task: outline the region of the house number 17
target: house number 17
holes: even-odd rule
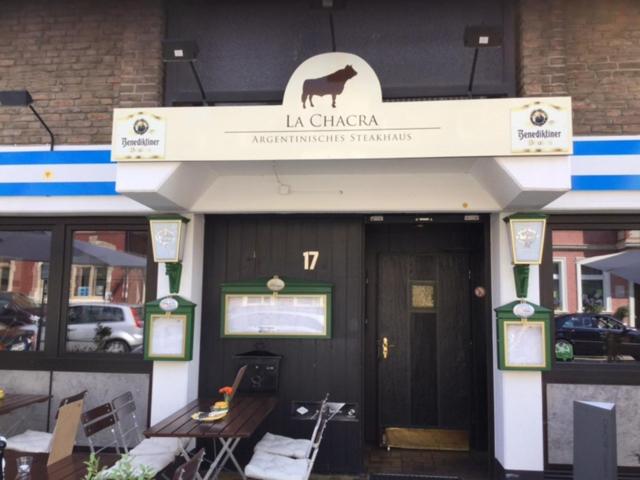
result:
[[[304,270],[315,270],[316,265],[319,257],[319,251],[303,251],[304,265]]]

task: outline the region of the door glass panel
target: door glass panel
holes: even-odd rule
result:
[[[118,230],[107,231],[75,231],[73,235],[73,260],[71,266],[69,293],[69,304],[67,312],[66,351],[73,352],[141,353],[143,341],[143,305],[145,300],[148,241],[148,232]]]
[[[51,231],[0,231],[0,350],[9,351],[35,351],[44,349],[49,265],[51,250]]]

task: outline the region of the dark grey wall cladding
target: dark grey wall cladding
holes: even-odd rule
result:
[[[507,96],[515,91],[512,11],[499,0],[381,1],[347,0],[345,8],[334,11],[336,50],[358,54],[370,63],[380,78],[385,96],[458,95],[466,90],[474,51],[463,46],[464,25],[505,25],[505,47],[484,49],[480,53],[476,77],[477,91]],[[311,8],[310,1],[289,2],[239,1],[186,2],[170,0],[168,12],[168,38],[197,40],[200,48],[198,67],[206,89],[214,101],[271,100],[279,102],[290,75],[301,62],[316,54],[332,51],[329,16],[325,10]],[[188,99],[197,100],[197,86],[187,65],[167,64],[166,104]]]

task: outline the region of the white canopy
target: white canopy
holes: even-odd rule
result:
[[[587,266],[603,271],[640,284],[640,249],[632,249],[616,253],[593,257],[583,260],[581,264]]]

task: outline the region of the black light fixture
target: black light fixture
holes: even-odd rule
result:
[[[480,48],[495,47],[500,47],[503,43],[503,32],[501,28],[493,26],[484,26],[469,26],[465,27],[464,36],[464,47],[475,48],[468,89],[468,97],[473,99],[473,86],[479,50]]]
[[[199,50],[197,43],[192,40],[175,40],[167,39],[162,42],[162,54],[164,62],[187,62],[189,63],[201,94],[202,104],[206,106],[209,104],[206,95],[201,79],[196,69],[195,64]]]
[[[28,107],[47,131],[50,137],[50,150],[53,151],[55,142],[53,133],[32,105],[33,99],[29,92],[26,90],[19,90],[15,91],[0,91],[0,107],[4,106],[13,107]]]

